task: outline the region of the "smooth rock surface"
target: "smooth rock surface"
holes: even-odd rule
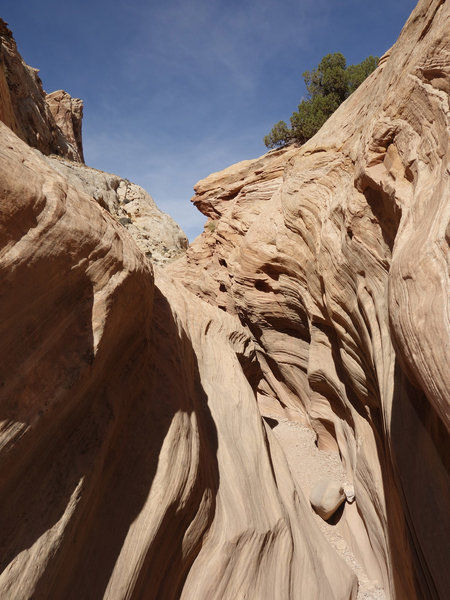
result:
[[[252,388],[239,364],[255,361],[253,344],[246,330],[232,317],[196,298],[159,273],[155,287],[151,267],[124,229],[91,198],[72,187],[39,156],[0,123],[2,196],[0,272],[4,281],[0,297],[0,313],[11,316],[2,322],[1,341],[2,369],[0,402],[3,418],[0,432],[2,485],[0,518],[1,596],[16,598],[210,598],[263,597],[355,598],[356,578],[319,534],[304,496],[299,496],[277,442],[263,426]],[[312,575],[305,578],[296,566],[302,563]],[[278,564],[276,574],[268,567]]]
[[[197,185],[194,202],[213,223],[170,270],[193,293],[238,318],[256,340],[261,377],[252,374],[262,415],[287,419],[287,411],[295,411],[297,421],[310,425],[320,449],[340,455],[346,479],[354,486],[358,511],[346,505],[342,517],[346,539],[371,579],[383,587],[388,598],[445,597],[450,587],[446,561],[448,556],[450,489],[448,471],[450,452],[448,429],[450,332],[448,302],[449,294],[449,102],[450,26],[448,1],[420,1],[394,46],[366,82],[340,107],[318,134],[301,148],[289,147],[276,153],[282,163],[272,194],[267,194],[265,168],[271,174],[271,153],[212,175]],[[248,203],[242,182],[256,173]],[[242,212],[251,215],[243,227]]]
[[[310,502],[315,511],[325,520],[330,519],[336,512],[346,498],[342,485],[338,482],[326,479],[321,479],[312,490],[310,496]]]
[[[366,82],[338,110],[317,135],[301,148],[292,146],[234,166],[197,184],[196,203],[209,219],[204,232],[179,260],[155,271],[126,229],[141,217],[141,191],[120,178],[42,156],[15,135],[14,122],[0,126],[0,595],[12,599],[204,600],[414,600],[447,598],[450,587],[448,557],[450,489],[448,471],[450,452],[448,424],[449,288],[449,174],[450,4],[441,0],[420,0],[393,48]],[[308,501],[315,484],[325,477],[356,497],[327,523],[315,513]],[[13,105],[2,104],[5,122],[16,114]]]

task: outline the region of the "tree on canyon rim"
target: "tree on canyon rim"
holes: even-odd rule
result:
[[[269,148],[280,147],[292,142],[304,143],[314,135],[337,108],[368,76],[377,67],[378,57],[370,56],[365,59],[359,64],[347,66],[345,58],[342,53],[335,53],[324,56],[315,70],[303,72],[303,76],[308,94],[308,98],[300,103],[297,111],[294,111],[290,119],[290,127],[283,121],[279,121],[264,139],[265,145]]]

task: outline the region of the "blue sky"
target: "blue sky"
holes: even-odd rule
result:
[[[412,0],[240,0],[80,0],[69,2],[50,0],[2,0],[0,16],[9,23],[21,53],[28,64],[39,69],[46,92],[62,89],[84,100],[83,140],[86,163],[99,169],[116,173],[141,185],[148,190],[163,211],[170,213],[192,239],[201,232],[206,219],[189,202],[195,183],[200,179],[237,161],[258,156],[266,151],[262,138],[279,119],[287,120],[305,94],[302,73],[315,67],[326,53],[341,51],[350,65],[359,62],[369,55],[382,55],[394,42],[416,2]]]

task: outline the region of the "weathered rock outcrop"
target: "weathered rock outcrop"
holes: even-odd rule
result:
[[[448,363],[450,331],[448,309],[449,156],[450,5],[442,0],[421,0],[388,57],[307,145],[270,152],[263,158],[238,164],[197,184],[196,203],[209,218],[205,231],[180,260],[155,272],[127,231],[112,218],[118,195],[125,211],[132,187],[116,185],[106,173],[96,200],[89,183],[92,173],[61,161],[59,170],[0,123],[0,313],[4,316],[0,324],[0,598],[61,598],[257,600],[438,599],[448,597],[449,484]],[[326,490],[338,490],[338,502],[321,519],[309,503],[329,505]]]
[[[81,100],[73,99],[65,91],[63,102],[59,102],[58,98],[62,99],[59,92],[50,95],[50,107],[37,70],[27,65],[20,55],[11,32],[5,22],[0,19],[0,120],[29,145],[38,149],[44,154],[56,154],[81,163],[83,159],[81,140],[81,128],[82,106]]]
[[[80,99],[72,98],[65,90],[59,90],[46,95],[46,101],[51,113],[53,116],[56,124],[72,147],[76,148],[78,153],[79,161],[84,163],[82,143],[82,131],[83,103]]]
[[[44,157],[48,164],[66,178],[71,185],[80,191],[92,197],[116,219],[128,231],[144,254],[156,265],[163,265],[172,260],[184,252],[188,246],[188,239],[176,222],[167,214],[162,212],[157,206],[149,194],[141,187],[119,176],[94,169],[85,165],[54,156]]]

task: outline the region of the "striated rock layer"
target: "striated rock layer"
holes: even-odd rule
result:
[[[449,370],[449,173],[450,7],[447,1],[421,0],[396,43],[367,81],[346,101],[312,140],[300,148],[291,146],[213,174],[197,185],[195,203],[209,218],[205,230],[182,258],[163,269],[153,268],[127,230],[110,215],[136,191],[104,174],[104,182],[64,161],[43,158],[0,122],[0,357],[0,597],[16,599],[298,599],[316,600],[446,598],[449,594]]]
[[[345,506],[337,526],[371,581],[383,586],[386,596],[401,598],[445,598],[450,589],[447,565],[449,557],[449,392],[450,388],[449,261],[449,172],[450,8],[447,2],[419,2],[396,44],[367,81],[339,109],[316,136],[301,148],[288,147],[212,175],[197,185],[194,202],[213,222],[171,270],[191,292],[240,319],[256,343],[260,372],[254,387],[261,413],[270,421],[287,457],[291,456],[293,439],[285,433],[284,422],[299,423],[312,428],[320,449],[337,454],[344,470],[340,477],[354,485],[356,503]],[[313,483],[300,482],[306,495],[311,493]]]
[[[155,286],[151,268],[124,229],[90,197],[77,191],[5,127],[0,125],[2,198],[0,313],[10,316],[1,323],[2,383],[0,552],[1,564],[0,596],[15,598],[99,598],[103,597],[210,598],[303,594],[319,598],[351,597],[357,581],[316,531],[310,508],[291,480],[285,459],[272,435],[268,438],[255,401],[253,390],[240,364],[255,361],[254,345],[247,331],[230,316],[184,293],[181,286],[159,277]],[[260,576],[274,561],[279,564],[273,580]],[[308,578],[291,564],[302,564],[314,575]],[[274,464],[283,480],[276,482]]]

